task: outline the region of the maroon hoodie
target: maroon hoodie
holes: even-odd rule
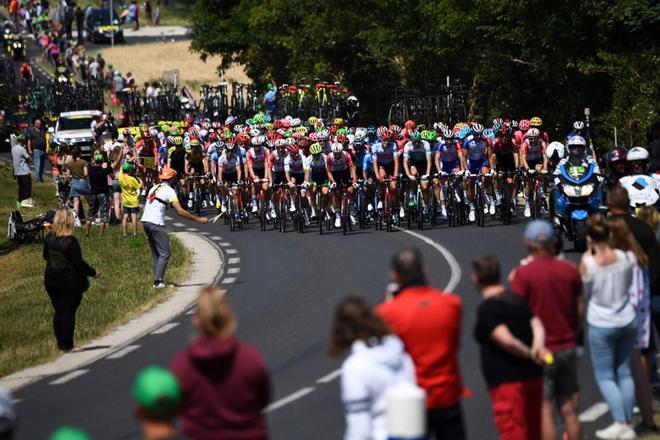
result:
[[[260,354],[254,347],[241,343],[234,337],[222,339],[205,337],[194,340],[186,351],[178,354],[171,363],[171,370],[180,382],[183,394],[182,433],[194,440],[218,439],[229,440],[259,440],[268,438],[267,426],[262,412],[270,401],[271,395],[270,379],[266,364]]]

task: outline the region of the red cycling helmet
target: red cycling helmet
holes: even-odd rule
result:
[[[343,144],[341,145],[346,145],[347,143],[347,138],[345,135],[341,134],[340,134],[336,136],[336,142]]]
[[[318,137],[316,132],[313,132],[309,134],[309,141],[313,143],[318,141]]]
[[[522,119],[521,121],[520,119],[518,126],[521,131],[526,132],[531,127],[530,122],[530,121],[526,119]]]
[[[295,145],[290,145],[287,147],[287,151],[292,155],[296,155],[299,153],[300,149],[297,145],[293,144]]]
[[[404,127],[408,130],[411,130],[415,128],[416,124],[413,120],[408,120],[404,123]]]
[[[275,129],[279,129],[283,127],[283,124],[281,120],[276,120],[273,124]]]
[[[338,128],[336,125],[330,125],[328,128],[330,132],[330,133],[334,135],[337,132]]]
[[[240,145],[246,144],[250,142],[250,137],[248,134],[244,133],[239,133],[236,139],[237,143]]]
[[[305,149],[309,146],[310,142],[309,141],[306,137],[303,137],[297,141],[299,142],[297,143],[300,148]]]

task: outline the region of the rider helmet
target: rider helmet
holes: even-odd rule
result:
[[[641,161],[645,162],[649,160],[649,152],[643,147],[637,146],[639,147],[634,147],[627,153],[626,158],[628,162]]]
[[[567,146],[571,158],[582,158],[586,149],[586,142],[583,137],[579,136],[572,136],[569,140]]]
[[[335,118],[333,122],[333,124],[340,127],[344,125],[344,120],[341,118]]]
[[[472,127],[472,132],[475,134],[482,134],[484,129],[484,128],[481,124],[477,123],[474,123]]]
[[[311,153],[309,154],[316,155],[321,154],[323,150],[322,146],[318,143],[313,143],[310,147],[309,152]]]
[[[298,118],[293,118],[290,123],[291,127],[297,127],[301,125],[301,120]]]
[[[585,127],[585,126],[584,122],[578,120],[573,123],[573,129],[577,131],[579,130],[583,130]]]
[[[525,132],[529,130],[531,125],[529,120],[524,119],[519,121],[519,129],[523,132]]]
[[[518,128],[519,124],[517,120],[512,120],[510,124],[513,129]]]
[[[294,156],[298,154],[300,150],[300,149],[296,144],[287,146],[287,151],[288,151],[290,155]]]
[[[539,137],[540,135],[540,131],[536,128],[530,128],[527,132],[527,137]]]
[[[389,130],[394,136],[397,136],[401,131],[401,127],[395,124],[391,124],[393,125],[390,125]]]
[[[624,148],[619,146],[615,146],[608,151],[607,156],[607,161],[610,165],[617,162],[625,162],[627,159],[627,150]]]
[[[323,141],[327,140],[329,138],[330,134],[330,133],[328,130],[324,129],[317,133],[318,140]]]
[[[381,127],[378,127],[377,132],[378,137],[382,140],[385,140],[390,138],[390,133],[387,127],[383,126],[379,126]]]
[[[307,119],[307,125],[310,126],[314,126],[318,120],[318,118],[314,116],[312,116]]]
[[[564,157],[565,151],[565,146],[561,142],[555,141],[550,143],[547,147],[545,151],[546,156],[548,160],[554,163],[558,163]]]
[[[505,124],[504,124],[500,126],[498,132],[499,134],[504,135],[510,134],[510,127]]]
[[[280,148],[282,148],[286,146],[286,140],[282,138],[275,140],[275,147],[279,149]]]
[[[416,125],[414,121],[412,120],[408,120],[404,123],[404,127],[408,130],[410,130],[414,129],[415,125]]]
[[[543,124],[543,122],[541,118],[536,116],[534,117],[532,117],[529,122],[532,127],[541,127]]]
[[[266,140],[266,137],[262,135],[258,136],[253,137],[251,141],[252,145],[256,146],[260,146],[263,145]]]
[[[447,140],[451,139],[455,136],[454,135],[453,131],[448,128],[443,128],[442,131],[443,138]]]
[[[332,153],[341,153],[343,150],[343,145],[340,143],[336,142],[332,144],[331,149]]]

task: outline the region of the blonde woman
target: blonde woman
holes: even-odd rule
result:
[[[82,298],[83,293],[89,286],[87,277],[100,277],[100,273],[84,261],[78,241],[73,235],[75,217],[73,211],[68,208],[60,208],[55,215],[51,233],[46,237],[43,250],[43,257],[46,261],[44,283],[54,309],[53,326],[58,348],[63,351],[67,352],[80,350],[73,344],[73,337],[75,325],[75,315]]]
[[[223,292],[215,287],[201,288],[197,301],[197,313],[192,320],[199,334],[185,351],[176,356],[171,365],[171,370],[178,379],[183,393],[183,406],[181,414],[182,431],[185,436],[196,439],[239,439],[259,440],[268,438],[267,424],[262,413],[271,400],[271,385],[268,369],[260,353],[253,347],[238,341],[235,336],[236,320]]]

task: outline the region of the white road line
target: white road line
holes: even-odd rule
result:
[[[173,219],[172,217],[168,216],[164,216],[164,219],[168,221],[172,221]]]
[[[595,421],[604,415],[609,411],[608,405],[604,402],[600,402],[593,405],[579,415],[579,421],[582,423],[589,423]]]
[[[240,268],[228,268],[227,270],[227,274],[236,274],[240,272]]]
[[[12,403],[15,405],[23,401],[23,399],[12,399]]]
[[[129,345],[117,351],[106,357],[106,359],[118,359],[123,357],[127,354],[139,348],[141,346],[139,345]]]
[[[180,324],[179,323],[173,322],[164,325],[150,333],[153,334],[163,334],[176,327]]]
[[[236,278],[234,277],[230,277],[223,279],[222,284],[234,284],[232,283],[236,282]]]
[[[340,376],[341,374],[341,369],[337,369],[326,375],[320,378],[315,382],[320,383],[328,383],[334,380]]]
[[[222,237],[215,235],[216,236],[211,236],[210,239],[215,241],[222,240]]]
[[[226,249],[224,252],[227,254],[237,254],[238,252],[237,250],[232,248],[233,249]]]
[[[229,258],[227,262],[228,265],[239,264],[240,262],[240,258],[236,257],[232,258]]]
[[[201,234],[207,236],[205,235],[210,235],[210,232],[206,231],[202,231]]]
[[[269,405],[264,411],[266,413],[274,411],[295,401],[314,391],[314,387],[305,387]]]
[[[78,370],[75,370],[49,383],[51,385],[59,385],[64,384],[72,380],[85,374],[90,370],[87,369],[82,369]]]
[[[186,312],[186,315],[192,315],[196,313],[196,307],[192,307],[191,309]]]
[[[198,230],[195,228],[187,228],[186,231],[191,232],[195,232]]]
[[[172,224],[174,225],[172,226],[179,227],[184,227],[185,225],[183,223],[177,222]]]
[[[220,242],[219,244],[218,242],[219,246],[224,247],[230,247],[231,245],[230,243],[226,242]]]
[[[413,236],[423,241],[441,253],[447,261],[450,268],[450,278],[444,290],[449,292],[454,291],[460,281],[462,275],[461,268],[458,262],[451,252],[448,249],[429,238],[416,232],[405,229],[397,228],[400,231]]]

